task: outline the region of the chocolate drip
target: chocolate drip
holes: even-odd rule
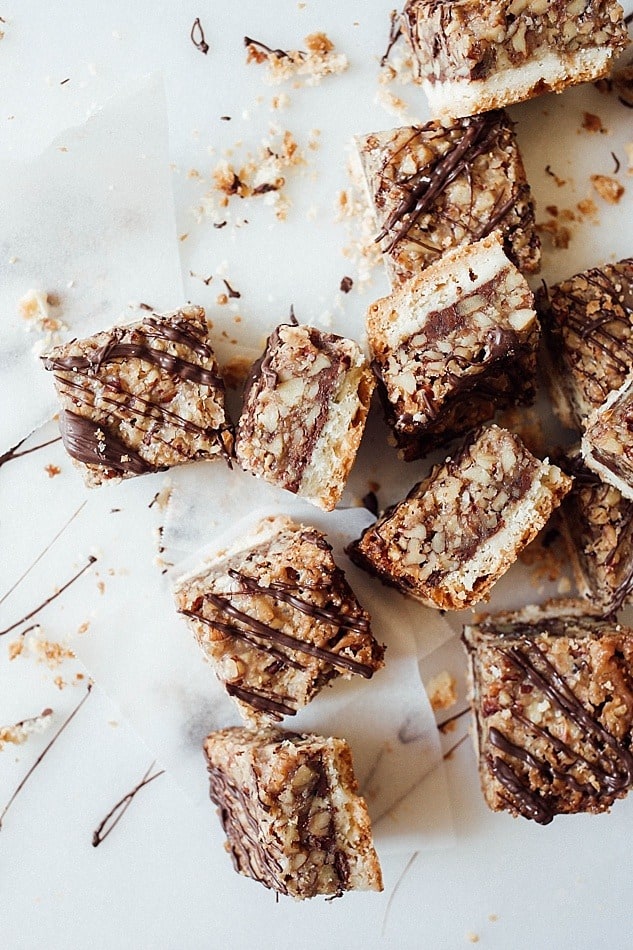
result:
[[[294,651],[314,656],[334,666],[342,667],[367,678],[372,678],[374,671],[373,667],[332,651],[292,636],[263,623],[234,607],[226,597],[208,593],[204,596],[216,609],[243,624],[259,637],[287,647]],[[201,614],[195,614],[199,619]]]
[[[198,613],[182,608],[179,612],[186,616],[203,623],[213,628],[247,642],[250,646],[273,657],[279,665],[272,669],[268,666],[267,671],[271,675],[286,666],[301,670],[305,669],[302,665],[282,652],[269,645],[261,644],[242,629],[234,624],[223,623],[216,620],[211,620]]]
[[[294,707],[284,702],[278,698],[274,698],[264,693],[236,685],[228,682],[225,687],[229,695],[243,701],[255,708],[268,713],[277,721],[281,721],[282,717],[286,715],[295,715],[297,711]]]
[[[444,155],[439,156],[428,166],[413,176],[396,183],[409,190],[388,218],[375,240],[379,243],[391,233],[391,237],[383,252],[390,253],[418,220],[455,179],[464,174],[469,174],[470,167],[478,157],[490,150],[498,139],[503,126],[503,114],[498,110],[463,120],[463,134]],[[495,209],[491,218],[484,227],[480,229],[479,237],[483,237],[495,229],[514,202],[510,200]],[[417,129],[412,141],[421,130]]]
[[[148,462],[128,446],[114,433],[105,429],[101,424],[67,410],[61,410],[59,418],[60,429],[64,446],[71,457],[87,465],[100,465],[122,474],[131,474],[138,475],[160,470]]]
[[[164,351],[150,347],[143,343],[121,343],[112,338],[90,356],[47,357],[44,364],[47,370],[69,371],[84,370],[95,376],[104,363],[112,362],[118,359],[126,360],[132,358],[143,360],[159,367],[183,381],[191,381],[199,385],[204,385],[214,388],[223,388],[223,383],[219,376],[212,371]]]
[[[369,629],[369,621],[363,616],[354,617],[343,613],[341,609],[330,609],[318,606],[302,599],[291,592],[301,590],[300,587],[275,581],[268,586],[262,586],[253,578],[233,569],[228,569],[229,576],[239,581],[251,592],[267,595],[284,602],[308,616],[360,633],[366,633]]]
[[[213,359],[213,351],[193,330],[191,324],[185,321],[179,321],[169,322],[148,317],[143,324],[143,329],[150,327],[156,333],[147,335],[156,337],[163,340],[176,343],[189,348],[203,359]]]

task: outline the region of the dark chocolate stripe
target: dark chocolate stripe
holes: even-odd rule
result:
[[[274,582],[267,586],[262,586],[253,578],[233,569],[229,569],[228,573],[230,577],[239,581],[250,591],[270,596],[275,599],[286,603],[308,616],[325,621],[334,625],[360,633],[366,633],[369,629],[369,623],[367,619],[361,616],[355,617],[345,614],[340,610],[330,609],[318,606],[302,599],[295,594],[291,593],[292,590],[300,590],[301,588]]]
[[[186,346],[202,358],[212,359],[214,354],[211,348],[199,337],[194,333],[191,325],[185,321],[172,323],[151,318],[147,318],[143,323],[143,329],[150,327],[156,333],[147,335]]]
[[[128,446],[117,436],[101,424],[76,414],[68,410],[61,410],[59,417],[59,422],[63,443],[70,456],[85,464],[105,466],[119,473],[138,475],[161,470],[148,462]]]
[[[256,708],[269,713],[272,717],[278,721],[285,715],[296,715],[297,710],[293,707],[281,701],[261,692],[241,687],[230,683],[226,683],[225,688],[229,695],[241,700]]]
[[[121,359],[137,358],[158,366],[183,381],[191,381],[197,384],[217,388],[223,385],[219,376],[210,370],[168,353],[148,346],[142,343],[107,343],[92,356],[47,357],[44,363],[46,370],[59,370],[71,372],[75,370],[88,370],[96,373],[102,364]]]
[[[247,642],[252,647],[275,658],[283,664],[299,670],[304,670],[303,666],[295,660],[282,652],[269,645],[264,645],[248,635],[244,630],[233,624],[224,623],[216,620],[212,620],[192,611],[185,609],[180,609],[178,612],[190,618],[203,623],[213,628]]]
[[[292,636],[261,622],[236,608],[224,597],[211,593],[206,593],[205,597],[215,608],[242,623],[260,637],[281,644],[299,652],[314,656],[334,666],[342,667],[369,679],[373,676],[374,670],[371,666],[364,664],[345,656]]]

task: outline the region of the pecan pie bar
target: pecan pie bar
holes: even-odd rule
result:
[[[284,515],[262,519],[252,533],[211,562],[177,581],[174,594],[179,612],[185,616],[203,650],[212,663],[218,677],[246,720],[255,722],[262,717],[278,721],[307,704],[328,682],[340,675],[349,679],[354,673],[369,679],[383,664],[383,649],[372,636],[369,615],[359,604],[341,569],[336,566],[324,535],[314,528],[296,524]]]
[[[560,507],[560,522],[579,592],[604,614],[612,613],[631,600],[633,593],[633,502],[623,497],[618,489],[604,482],[593,472],[584,465],[578,447],[559,463],[562,469],[574,478],[573,486]]]
[[[367,318],[368,338],[386,416],[402,458],[412,460],[493,417],[497,409],[532,402],[535,394],[535,375],[539,328],[529,287],[519,271],[508,261],[496,234],[467,247],[455,249],[388,296],[377,301],[370,307]]]
[[[151,312],[140,322],[115,328],[53,348],[43,359],[45,368],[53,373],[61,407],[59,422],[64,445],[90,487],[111,480],[162,470],[189,461],[221,457],[230,458],[234,438],[225,411],[225,389],[212,348],[203,308],[189,307],[162,316]]]
[[[492,811],[506,811],[547,825],[557,814],[606,811],[617,799],[625,796],[633,783],[632,727],[633,723],[633,631],[612,620],[586,615],[586,607],[569,602],[552,602],[544,607],[531,607],[517,613],[492,616],[480,623],[465,627],[463,637],[470,659],[471,692],[481,783],[485,800]]]
[[[524,272],[536,272],[540,265],[540,244],[535,229],[533,201],[511,121],[504,111],[494,111],[481,116],[400,128],[358,137],[356,142],[379,232],[377,237],[392,281],[395,285],[417,274],[451,248],[473,243],[499,228],[508,257]]]
[[[486,598],[495,582],[508,570],[520,552],[537,534],[571,486],[571,479],[558,468],[534,457],[517,436],[495,425],[472,434],[456,455],[434,469],[426,479],[415,486],[403,501],[389,509],[350,546],[348,553],[358,565],[427,606],[445,609],[460,609],[469,607]]]
[[[244,470],[298,495],[326,510],[332,510],[340,499],[361,440],[375,382],[369,366],[359,347],[354,341],[304,325],[281,324],[270,336],[264,354],[252,369],[237,430],[235,451],[237,459]]]
[[[438,118],[471,115],[525,100],[552,91],[559,92],[573,84],[595,80],[608,75],[612,58],[626,47],[628,39],[621,6],[612,0],[486,0],[408,0],[403,11],[403,27],[411,47],[418,75],[428,98],[431,114]]]
[[[601,405],[612,391],[620,388],[633,368],[633,257],[615,263],[593,268],[578,274],[537,294],[536,302],[549,354],[550,365],[549,382],[556,411],[565,426],[581,429],[589,413]]]
[[[583,459],[588,467],[599,475],[602,480],[618,489],[624,497],[633,500],[633,373],[620,388],[612,392],[603,405],[594,410],[586,421],[586,427],[581,443]]]
[[[287,732],[272,728],[256,732],[241,728],[230,728],[210,734],[203,744],[210,777],[210,798],[217,805],[235,870],[278,892],[300,900],[320,895],[338,897],[348,890],[383,890],[381,870],[373,844],[370,820],[365,802],[359,795],[349,745],[342,739]]]

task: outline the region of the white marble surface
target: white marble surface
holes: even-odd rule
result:
[[[630,942],[628,901],[633,878],[628,842],[633,800],[617,804],[611,815],[557,820],[547,829],[487,812],[481,800],[472,752],[466,743],[446,762],[447,793],[440,783],[428,796],[447,795],[454,822],[454,839],[443,826],[425,831],[427,848],[417,856],[384,854],[385,893],[303,905],[281,900],[232,872],[206,792],[203,765],[198,802],[182,792],[175,768],[141,791],[112,835],[95,850],[91,833],[112,805],[138,782],[158,753],[149,732],[140,727],[147,694],[142,657],[165,613],[153,532],[163,513],[147,506],[165,481],[159,474],[89,494],[57,443],[4,465],[0,474],[0,631],[34,608],[96,555],[96,564],[36,618],[42,626],[27,636],[25,653],[10,661],[9,648],[25,626],[0,638],[0,727],[53,707],[53,722],[48,731],[0,751],[0,808],[85,691],[87,671],[77,659],[50,669],[36,641],[73,642],[88,666],[112,630],[112,664],[139,655],[138,691],[119,705],[98,685],[7,812],[0,834],[0,946],[18,950],[82,948],[312,948],[336,941],[343,946],[460,947],[477,937],[483,947],[625,948]],[[207,306],[219,331],[227,330],[224,356],[234,355],[233,334],[244,348],[257,348],[264,333],[294,304],[298,317],[360,337],[365,303],[387,287],[379,273],[365,295],[338,293],[340,278],[354,270],[340,252],[349,239],[334,217],[335,193],[345,186],[345,146],[351,134],[397,123],[375,101],[379,58],[384,50],[391,3],[374,0],[243,3],[194,4],[114,0],[106,5],[5,0],[0,7],[5,37],[0,42],[0,160],[31,160],[65,129],[83,123],[89,113],[148,73],[161,73],[166,91],[178,243],[187,297]],[[590,192],[589,173],[613,173],[615,151],[627,191],[615,209],[597,201],[599,223],[573,222],[569,250],[547,250],[543,275],[550,281],[604,259],[632,253],[626,226],[633,212],[633,179],[627,178],[624,144],[633,140],[631,112],[587,87],[512,110],[539,206],[572,207]],[[243,201],[232,213],[243,227],[212,229],[211,217],[194,215],[209,187],[209,172],[226,147],[254,150],[273,122],[294,132],[303,146],[317,128],[321,145],[287,183],[292,206],[286,222],[276,224],[272,208]],[[350,71],[315,88],[265,87],[260,68],[244,65],[244,33],[279,46],[299,46],[307,32],[325,30],[350,59]],[[380,503],[389,502],[418,475],[421,466],[399,467],[385,444],[381,422],[373,422],[350,491],[366,491],[368,479],[380,481]],[[458,675],[463,703],[463,661],[458,643],[427,633],[422,613],[403,606],[398,619],[416,638],[424,678],[445,667]],[[189,686],[203,712],[182,722],[183,749],[204,729],[205,667]],[[500,584],[493,603],[509,603],[525,595],[526,571],[518,567]],[[194,17],[200,16],[211,48],[206,58],[188,40]],[[216,305],[221,273],[243,294],[227,308]],[[583,111],[601,114],[607,133],[592,135],[580,129]],[[174,661],[186,669],[198,658],[195,645],[184,635]],[[9,596],[4,597],[77,510],[76,517]],[[426,118],[422,96],[406,86],[412,114]],[[26,442],[25,449],[56,435],[51,423]],[[271,97],[285,91],[291,101],[284,111],[271,111]],[[560,189],[544,171],[547,164],[568,183]],[[443,740],[447,747],[463,733],[462,726]],[[208,287],[191,273],[216,277]],[[166,696],[179,679],[163,683]],[[47,464],[62,470],[51,479]]]

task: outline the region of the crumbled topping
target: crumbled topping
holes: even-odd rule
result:
[[[318,85],[326,76],[343,73],[349,66],[347,56],[336,51],[333,43],[324,32],[316,32],[304,37],[305,50],[291,50],[271,49],[264,44],[245,36],[248,63],[267,64],[265,80],[269,85],[276,85],[291,79],[295,80],[295,87],[303,84],[297,77],[306,77],[305,84],[311,86]]]
[[[37,345],[39,351],[51,346],[58,342],[60,332],[68,329],[58,314],[60,303],[57,295],[39,290],[31,289],[18,301],[18,309],[28,331],[37,331],[43,335]]]
[[[5,744],[23,744],[31,735],[42,732],[48,728],[52,721],[53,709],[47,708],[39,715],[19,722],[11,726],[5,727],[0,727],[0,751],[3,749]]]
[[[344,223],[349,242],[342,250],[343,255],[348,259],[354,272],[353,282],[356,289],[362,292],[372,281],[374,269],[382,266],[382,253],[379,246],[375,241],[375,221],[374,216],[365,196],[362,173],[354,159],[350,157],[347,164],[349,183],[347,188],[338,192],[335,206],[336,220]]]
[[[457,686],[455,678],[448,671],[444,670],[433,677],[426,685],[426,689],[432,709],[436,712],[449,709],[457,703]]]
[[[609,176],[597,174],[590,176],[591,183],[601,198],[610,204],[618,204],[625,190],[623,185],[614,178]]]
[[[199,220],[205,216],[212,217],[215,227],[224,227],[227,222],[230,206],[235,198],[248,199],[261,197],[264,204],[273,206],[277,220],[285,220],[290,206],[289,198],[283,192],[288,172],[306,164],[303,153],[293,133],[273,125],[256,153],[246,152],[239,162],[232,158],[234,149],[211,170],[212,188],[206,194],[198,211]],[[188,175],[197,178],[201,176],[193,169]],[[314,136],[311,136],[310,148],[314,148]]]

